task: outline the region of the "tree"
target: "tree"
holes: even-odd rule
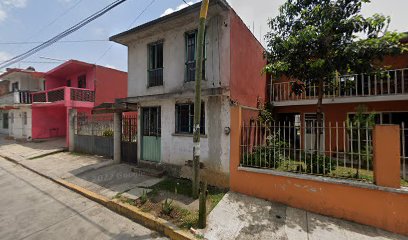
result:
[[[271,31],[266,35],[267,45],[266,56],[269,62],[263,70],[277,77],[284,75],[295,80],[291,87],[293,94],[299,95],[303,93],[305,85],[317,85],[318,98],[316,111],[318,124],[322,119],[322,101],[325,83],[329,84],[339,75],[354,73],[368,73],[379,70],[382,58],[387,55],[399,54],[407,48],[399,43],[402,35],[396,32],[387,31],[391,18],[378,14],[368,17],[361,16],[362,4],[371,2],[369,0],[289,0],[280,7],[278,16],[268,21]],[[321,134],[317,133],[316,142]]]

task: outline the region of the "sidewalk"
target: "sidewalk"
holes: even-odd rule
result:
[[[66,149],[65,144],[65,138],[58,138],[45,141],[33,142],[24,141],[20,140],[17,141],[8,139],[6,135],[0,134],[0,152],[3,156],[7,156],[17,158],[20,160],[36,158],[45,155],[63,151]]]
[[[13,140],[7,140],[4,135],[0,135],[0,156],[10,158],[50,178],[57,179],[61,179],[84,188],[108,198],[111,199],[120,194],[132,199],[136,199],[142,195],[144,191],[149,191],[149,188],[163,179],[150,176],[145,174],[131,165],[125,164],[114,164],[113,160],[96,156],[85,155],[66,152],[60,152],[64,150],[63,146],[64,142],[59,139],[41,142],[22,142],[18,143]],[[43,157],[37,157],[44,154],[50,154]],[[31,159],[34,156],[38,158]]]
[[[300,209],[296,209],[276,202],[271,202],[256,198],[236,193],[229,192],[224,197],[208,216],[207,223],[207,228],[202,231],[205,238],[210,240],[249,239],[253,240],[260,239],[318,240],[325,239],[333,240],[348,239],[352,240],[357,239],[404,239],[408,240],[408,237],[401,236],[372,227],[308,212]]]

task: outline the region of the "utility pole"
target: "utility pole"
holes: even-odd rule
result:
[[[209,4],[209,0],[203,0],[201,6],[199,23],[196,52],[197,56],[196,60],[195,85],[195,92],[194,115],[193,140],[194,147],[193,148],[193,175],[192,194],[194,198],[198,198],[200,181],[200,177],[199,173],[200,169],[200,131],[201,109],[201,83],[202,79],[203,59],[204,41],[205,27],[208,9]]]

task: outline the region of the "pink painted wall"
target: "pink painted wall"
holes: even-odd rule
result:
[[[263,103],[265,100],[267,75],[261,75],[261,71],[266,64],[266,59],[263,58],[264,49],[236,13],[231,9],[230,20],[230,24],[231,28],[230,32],[231,66],[231,78],[230,83],[231,97],[234,101],[238,101],[239,104],[248,106],[257,107],[257,99],[260,99]]]
[[[46,90],[48,90],[60,87],[67,86],[68,80],[71,80],[71,87],[78,87],[78,77],[84,75],[86,75],[86,89],[94,90],[95,88],[95,68],[92,68],[86,71],[81,71],[72,73],[68,73],[63,77],[55,77],[48,75],[46,77]]]
[[[127,97],[128,83],[128,73],[100,66],[97,66],[95,70],[96,79],[95,86],[95,107],[105,102],[114,102],[118,98],[123,98]]]
[[[67,120],[66,109],[64,106],[46,107],[42,107],[38,106],[38,107],[32,106],[32,139],[43,139],[55,137],[59,137],[66,136],[66,126],[67,128],[66,122]]]

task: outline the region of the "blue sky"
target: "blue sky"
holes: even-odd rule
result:
[[[1,44],[6,42],[43,41],[52,37],[114,1],[115,0],[0,0],[0,61],[4,61],[37,45],[36,44],[18,45],[11,45]],[[133,21],[133,27],[154,19],[165,13],[180,8],[180,5],[184,5],[182,0],[156,0],[140,18],[134,22],[137,16],[152,0],[129,0],[63,40],[107,40],[108,37],[128,29]],[[60,59],[76,59],[106,66],[111,66],[121,70],[127,70],[127,50],[125,46],[106,41],[98,42],[66,43],[57,43],[14,66],[23,68],[30,65],[41,71],[46,71],[58,65],[60,62],[48,63],[53,61],[39,57],[44,57]],[[266,21],[268,17],[274,17],[277,13],[277,8],[285,0],[252,0],[250,4],[248,0],[228,0],[247,25],[255,28],[255,34],[257,38],[266,33],[267,29]],[[408,6],[408,0],[373,0],[373,3],[366,7],[363,13],[367,15],[377,12],[392,16],[391,30],[408,31],[408,18],[405,13]],[[102,58],[100,57],[109,49],[110,49]]]

